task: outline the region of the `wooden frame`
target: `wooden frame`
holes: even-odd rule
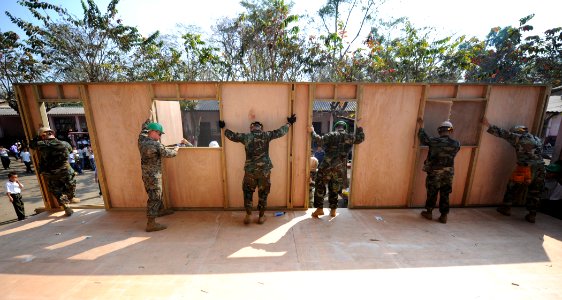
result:
[[[417,118],[424,115],[424,125],[429,130],[444,119],[444,114],[432,114],[431,110],[442,105],[449,108],[451,115],[471,132],[458,131],[471,145],[464,145],[456,160],[457,171],[451,203],[456,206],[493,205],[500,204],[510,170],[514,164],[513,150],[507,143],[484,132],[479,120],[485,115],[491,123],[506,128],[520,123],[527,124],[536,135],[541,129],[550,88],[543,85],[425,84],[319,83],[223,82],[137,82],[133,83],[56,83],[16,84],[15,89],[26,137],[32,139],[40,123],[47,125],[44,102],[82,102],[96,158],[106,209],[143,209],[146,204],[146,197],[140,176],[140,159],[136,143],[141,124],[146,119],[154,101],[218,100],[220,117],[232,131],[247,132],[249,121],[260,118],[268,131],[284,124],[291,113],[297,113],[297,122],[286,136],[271,143],[270,152],[274,165],[269,205],[273,209],[308,209],[309,158],[311,143],[309,128],[312,123],[312,101],[357,101],[356,118],[365,131],[366,141],[354,148],[349,208],[401,207],[421,207],[424,200],[423,174],[420,169],[425,150],[417,139]],[[175,209],[243,209],[241,181],[243,172],[244,148],[225,139],[221,132],[222,147],[215,149],[203,148],[181,149],[179,157],[165,161],[164,170],[166,199],[169,206]],[[58,206],[49,197],[43,180],[39,177],[46,208]],[[154,114],[165,119],[165,111],[161,109]],[[185,168],[191,169],[190,173],[181,172]],[[188,190],[190,182],[194,185]]]

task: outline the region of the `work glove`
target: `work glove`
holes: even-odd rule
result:
[[[225,122],[223,120],[219,120],[218,123],[218,124],[221,129],[225,127]]]
[[[293,114],[289,117],[287,117],[287,122],[292,125],[293,124],[296,122],[296,116],[297,115]]]

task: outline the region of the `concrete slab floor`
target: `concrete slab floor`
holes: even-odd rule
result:
[[[448,224],[425,220],[419,214],[421,209],[339,209],[336,219],[326,215],[317,220],[310,217],[312,210],[289,212],[277,218],[270,211],[264,225],[242,223],[244,213],[239,211],[200,212],[180,211],[157,220],[170,227],[165,231],[148,233],[144,231],[146,219],[142,211],[77,210],[69,219],[62,212],[42,213],[26,220],[0,227],[0,287],[2,299],[286,299],[318,298],[399,299],[414,297],[424,299],[562,299],[562,221],[543,214],[538,215],[536,225],[523,221],[524,209],[518,207],[510,218],[500,215],[492,208],[452,208]]]

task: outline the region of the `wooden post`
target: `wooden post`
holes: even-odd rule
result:
[[[409,183],[408,188],[408,201],[407,206],[412,208],[414,200],[413,198],[414,190],[414,186],[416,178],[417,173],[416,168],[420,160],[421,153],[421,149],[419,140],[417,136],[419,129],[422,127],[416,119],[416,123],[414,135],[414,145],[415,157],[414,162],[411,168],[410,174],[411,174]],[[429,91],[430,85],[424,85],[422,88],[422,92],[418,109],[418,119],[423,118],[425,111],[425,106],[427,99],[427,95]]]

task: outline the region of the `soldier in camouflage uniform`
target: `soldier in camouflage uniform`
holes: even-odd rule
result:
[[[146,191],[148,195],[147,208],[147,216],[148,220],[146,230],[147,232],[163,230],[168,228],[164,225],[155,222],[156,217],[172,214],[174,210],[168,209],[164,209],[162,198],[162,158],[168,158],[176,156],[179,147],[175,145],[174,149],[168,149],[159,141],[162,133],[164,134],[162,124],[151,122],[147,120],[143,123],[141,132],[138,138],[138,146],[141,157],[141,161],[142,177]]]
[[[446,224],[449,211],[449,195],[452,191],[452,185],[454,174],[454,159],[460,148],[460,143],[449,136],[453,131],[453,125],[448,121],[444,121],[438,128],[439,137],[431,137],[420,127],[418,135],[422,145],[430,146],[427,158],[424,163],[423,170],[427,173],[426,182],[427,197],[425,206],[426,210],[421,212],[422,216],[430,220],[432,219],[432,211],[436,204],[438,193],[439,195],[439,210],[441,214],[438,221]],[[421,123],[423,119],[417,120]]]
[[[69,155],[72,151],[72,148],[68,142],[58,140],[54,135],[53,130],[48,127],[41,127],[38,132],[39,138],[33,139],[30,143],[31,148],[37,150],[39,158],[39,174],[42,174],[46,181],[49,190],[56,198],[60,206],[64,208],[66,216],[71,216],[73,212],[69,205],[74,198],[78,201],[74,196],[76,187],[75,172],[71,167],[69,161]]]
[[[484,118],[482,124],[489,127],[487,132],[495,136],[505,139],[515,148],[517,161],[517,166],[510,179],[504,197],[502,206],[498,207],[497,211],[502,214],[507,216],[511,216],[511,208],[514,198],[523,195],[527,187],[528,191],[526,202],[526,206],[529,212],[525,217],[528,222],[535,223],[537,208],[544,185],[545,177],[545,165],[542,156],[542,142],[540,138],[529,133],[527,127],[522,125],[516,125],[509,131],[494,125],[490,125],[487,119]]]
[[[288,123],[273,131],[263,131],[263,124],[259,122],[253,122],[250,126],[250,133],[237,133],[227,129],[225,131],[225,137],[232,141],[244,144],[246,156],[246,159],[244,168],[245,172],[242,185],[244,197],[244,206],[246,211],[246,215],[244,219],[244,224],[249,224],[251,220],[252,202],[252,196],[257,186],[259,201],[257,207],[259,211],[258,223],[262,225],[265,221],[265,211],[267,204],[267,197],[270,191],[271,182],[270,181],[271,170],[273,167],[269,154],[269,144],[271,140],[279,138],[288,133],[289,126],[296,122],[296,117],[294,113],[292,116],[287,118]],[[225,127],[225,122],[221,120],[219,124],[220,129]]]
[[[319,166],[315,181],[314,207],[317,209],[312,213],[312,217],[317,218],[325,213],[323,211],[324,198],[326,194],[326,185],[328,185],[329,192],[328,196],[330,210],[331,208],[330,216],[335,217],[338,204],[338,193],[343,186],[347,176],[347,156],[352,144],[359,144],[364,141],[365,137],[362,127],[358,127],[355,134],[347,133],[347,124],[343,121],[338,121],[334,126],[334,131],[321,136],[315,133],[313,127],[310,128],[313,141],[318,145],[323,147],[325,151],[325,155],[323,160]]]

